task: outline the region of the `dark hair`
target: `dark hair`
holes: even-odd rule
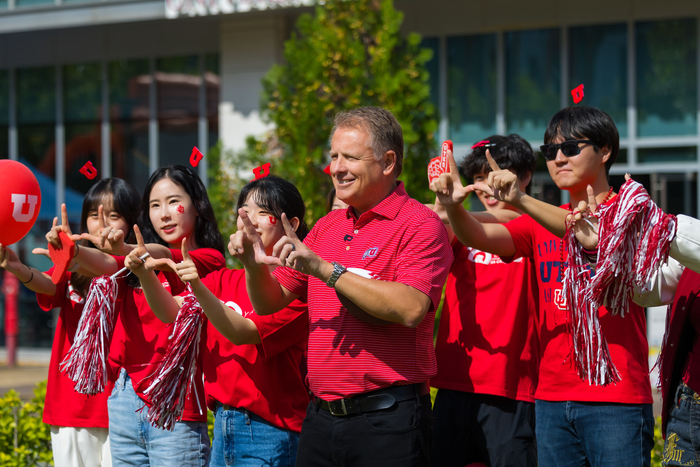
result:
[[[393,150],[396,154],[396,166],[393,172],[396,178],[402,173],[404,146],[402,128],[392,113],[385,109],[378,107],[363,107],[343,112],[336,115],[330,137],[331,141],[335,132],[339,128],[355,127],[364,129],[368,134],[370,139],[369,144],[372,148],[376,159],[380,160],[387,151]]]
[[[99,181],[89,189],[83,201],[80,222],[80,233],[88,233],[87,220],[91,212],[98,210],[99,206],[111,201],[112,209],[122,216],[129,228],[128,233],[124,240],[127,243],[135,243],[135,235],[132,226],[138,222],[140,197],[136,189],[129,183],[119,178],[107,178]],[[81,296],[85,297],[92,278],[74,272],[71,276],[71,285]],[[93,244],[86,240],[81,240],[80,247],[96,248]]]
[[[205,187],[196,172],[188,167],[180,165],[169,165],[158,168],[150,177],[145,188],[141,204],[140,220],[139,224],[145,243],[157,243],[165,246],[169,246],[156,232],[150,219],[150,194],[153,187],[160,180],[167,178],[180,187],[189,195],[198,215],[195,222],[194,233],[194,240],[199,248],[212,248],[224,254],[224,240],[218,228],[217,221]]]
[[[252,181],[244,186],[240,193],[237,203],[236,213],[243,205],[250,195],[254,196],[255,203],[263,209],[273,214],[279,219],[284,212],[289,220],[295,217],[299,219],[299,225],[296,231],[297,237],[303,241],[309,231],[308,227],[304,220],[306,208],[303,199],[295,185],[290,182],[279,177],[270,175],[266,177]]]
[[[556,113],[550,121],[544,136],[544,144],[552,143],[560,135],[564,140],[585,139],[593,141],[596,151],[606,146],[611,149],[611,155],[605,164],[606,176],[616,159],[619,151],[619,134],[613,119],[605,112],[597,108],[585,106],[576,106],[563,109]]]
[[[527,141],[517,134],[512,134],[507,136],[493,135],[485,139],[497,146],[488,148],[492,156],[501,169],[514,171],[520,180],[534,173],[536,164],[536,158],[531,146]],[[474,149],[462,162],[462,168],[466,176],[473,179],[474,175],[482,173],[487,174],[492,171],[486,159],[485,154],[487,148],[481,146]],[[526,193],[530,194],[531,182],[526,186]]]

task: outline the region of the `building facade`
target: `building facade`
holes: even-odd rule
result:
[[[0,0],[0,158],[16,159],[32,167],[41,185],[43,198],[40,217],[34,229],[17,247],[24,261],[38,268],[50,265],[28,252],[45,242],[43,237],[65,201],[73,224],[79,220],[82,197],[92,184],[78,170],[90,160],[101,177],[118,176],[142,190],[151,172],[163,164],[187,163],[193,145],[204,151],[220,140],[227,148],[242,148],[246,135],[263,133],[268,127],[260,117],[261,79],[273,64],[283,62],[283,46],[300,14],[314,11],[309,0]],[[582,3],[569,0],[395,0],[395,7],[404,13],[403,31],[420,33],[435,55],[429,64],[433,99],[441,114],[439,140],[452,139],[457,157],[464,157],[472,143],[494,133],[518,133],[539,148],[548,119],[559,109],[572,104],[571,88],[584,84],[584,104],[603,108],[614,118],[621,133],[621,149],[611,182],[618,187],[626,171],[645,184],[656,201],[667,211],[699,216],[700,194],[698,187],[700,132],[700,3],[696,0],[590,0]],[[51,346],[52,317],[37,310],[33,295],[22,289],[20,346]],[[534,195],[554,203],[566,201],[552,183],[541,160],[534,182]],[[206,174],[206,164],[199,164],[200,174]]]

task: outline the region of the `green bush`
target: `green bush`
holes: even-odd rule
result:
[[[53,459],[51,445],[50,427],[42,422],[42,416],[46,391],[46,381],[38,384],[34,392],[35,396],[31,401],[23,403],[16,391],[10,389],[0,400],[0,465],[8,467],[23,467],[35,465],[53,465]]]
[[[654,434],[654,446],[651,453],[651,467],[662,467],[663,452],[664,442],[661,431],[661,418],[660,416],[655,419]]]

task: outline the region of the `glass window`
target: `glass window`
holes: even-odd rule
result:
[[[496,132],[497,88],[497,72],[496,57],[497,39],[495,34],[473,36],[451,37],[447,40],[448,70],[448,110],[450,139],[456,144],[472,144]]]
[[[205,77],[204,75],[206,90],[206,106],[208,129],[208,143],[210,148],[217,144],[219,137],[219,112],[218,108],[220,97],[220,74],[219,67],[220,59],[219,54],[209,54],[205,56]]]
[[[507,132],[518,134],[529,141],[538,142],[542,141],[549,120],[560,108],[560,39],[559,28],[539,30],[509,32],[505,34],[506,62],[506,110]]]
[[[638,136],[664,136],[697,134],[697,20],[694,18],[681,20],[646,22],[637,23],[635,27],[636,47],[636,59]]]
[[[439,96],[440,92],[440,78],[439,74],[440,62],[440,38],[425,38],[422,42],[422,47],[430,49],[433,53],[432,57],[426,64],[426,68],[429,74],[430,98],[438,114],[440,110]]]
[[[149,177],[149,101],[151,78],[149,60],[134,60],[115,61],[108,64],[109,101],[110,107],[112,175],[128,181],[140,192],[144,189]]]
[[[7,9],[8,7],[8,0],[0,0],[0,9]]]
[[[576,27],[569,28],[569,91],[582,83],[584,87],[584,99],[581,104],[599,108],[607,112],[614,120],[622,138],[627,137],[627,118],[626,114],[627,100],[627,28],[625,24]],[[574,100],[568,97],[571,106]]]
[[[0,159],[5,159],[9,157],[8,136],[9,126],[9,72],[6,70],[0,70]]]
[[[51,5],[55,4],[55,0],[15,0],[15,6],[18,7],[36,6],[47,5]]]
[[[201,76],[198,55],[161,58],[157,60],[156,69],[159,133],[159,162],[161,166],[173,164],[187,165],[193,147],[198,145],[199,94],[200,95]]]
[[[697,147],[693,146],[691,147],[678,147],[656,148],[639,148],[638,151],[637,158],[639,163],[657,163],[680,162],[697,162]]]
[[[96,181],[102,177],[101,156],[102,68],[100,63],[68,65],[63,68],[63,87],[65,142],[66,200],[69,216],[72,222],[79,222],[82,206],[82,198]],[[81,173],[80,169],[89,161],[97,171],[97,178],[91,180]]]

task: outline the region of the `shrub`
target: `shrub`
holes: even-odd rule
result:
[[[35,465],[53,465],[53,459],[51,445],[50,427],[42,422],[42,416],[46,391],[46,381],[38,384],[34,391],[35,396],[31,401],[23,403],[16,391],[10,389],[0,400],[0,465],[8,467],[23,467]]]

